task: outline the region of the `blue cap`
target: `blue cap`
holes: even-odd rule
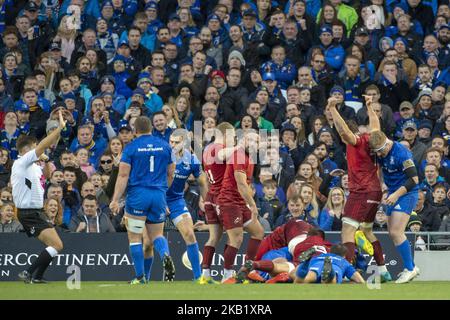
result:
[[[115,85],[115,80],[113,76],[111,75],[106,75],[102,77],[99,82],[100,84],[101,85],[106,83],[110,83],[114,85]]]
[[[324,133],[329,133],[332,137],[333,135],[333,133],[331,128],[327,126],[325,126],[321,128],[318,133],[318,137],[320,138],[321,134]]]
[[[143,97],[144,98],[146,97],[145,94],[144,90],[141,88],[137,88],[133,91],[132,96],[137,95],[139,95]]]
[[[168,21],[169,20],[170,21],[175,20],[179,20],[179,21],[181,20],[178,14],[176,13],[172,13],[169,17]]]
[[[130,125],[128,123],[124,122],[122,123],[121,123],[118,130],[119,132],[124,129],[129,130],[127,131],[132,131],[132,129]]]
[[[208,22],[211,20],[218,20],[220,23],[220,19],[219,16],[215,14],[212,14],[208,16],[207,21]]]
[[[325,26],[321,28],[320,31],[319,35],[322,35],[324,33],[330,33],[332,36],[333,32],[332,34],[332,29],[330,27],[326,26]]]
[[[243,17],[246,16],[251,16],[256,18],[257,16],[256,12],[252,9],[248,9],[244,11],[242,15]]]
[[[126,39],[122,40],[121,40],[118,45],[118,47],[120,47],[124,45],[127,45],[125,46],[129,47],[129,43],[128,40],[124,40]]]
[[[409,45],[408,44],[407,40],[403,37],[399,37],[395,39],[394,42],[394,46],[396,42],[397,43],[398,41],[403,42],[403,43],[407,49]]]
[[[102,5],[102,10],[103,8],[108,6],[113,7],[113,5],[111,1],[105,1]]]
[[[450,26],[448,24],[444,24],[439,27],[439,31],[445,29],[446,29],[450,30]]]
[[[157,10],[158,8],[158,4],[156,2],[152,1],[148,2],[145,6],[145,10],[152,9],[153,9]]]
[[[425,119],[421,121],[418,127],[418,130],[425,128],[429,129],[430,130],[434,129],[433,128],[433,124],[431,120]]]
[[[417,130],[417,126],[415,122],[413,120],[409,120],[405,122],[402,127],[402,130],[410,129]]]
[[[396,10],[394,9],[398,7],[400,8],[406,13],[408,13],[408,5],[406,3],[400,2],[396,4],[395,4],[393,9]]]
[[[30,112],[30,109],[28,105],[27,105],[23,102],[19,103],[18,102],[15,106],[15,111]]]
[[[270,72],[266,73],[264,73],[262,77],[262,80],[265,81],[270,81],[268,80],[275,81],[276,79],[275,74]]]
[[[113,63],[117,61],[121,61],[125,63],[126,62],[126,58],[122,55],[118,54],[116,54],[113,60]]]
[[[336,92],[341,93],[339,94],[344,95],[344,90],[341,86],[335,85],[335,87],[334,85],[330,91],[330,95],[331,95]]]
[[[297,132],[296,129],[294,125],[290,123],[286,123],[286,124],[282,126],[280,133],[282,136],[284,132],[288,131],[292,131],[296,136]]]
[[[76,97],[74,93],[70,92],[66,94],[65,94],[62,96],[63,100],[72,99],[72,100],[76,100]]]

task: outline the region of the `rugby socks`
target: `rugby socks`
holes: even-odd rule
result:
[[[144,259],[144,269],[145,279],[148,281],[150,281],[152,265],[153,263],[153,256]]]
[[[167,240],[164,236],[160,236],[160,237],[154,239],[153,243],[154,247],[158,253],[161,259],[162,261],[166,255],[170,257],[170,253],[168,244]]]
[[[296,274],[297,277],[302,279],[305,278],[308,272],[309,263],[305,263],[305,262],[299,265],[297,269]]]
[[[355,243],[351,242],[347,242],[343,245],[347,248],[346,257],[345,255],[346,260],[350,263],[354,263],[353,262],[355,255],[355,247],[356,249]]]
[[[188,245],[187,246],[187,254],[192,267],[192,270],[194,275],[194,279],[198,279],[201,275],[201,271],[199,253],[198,243],[196,241],[196,243]]]
[[[209,271],[214,255],[215,251],[215,247],[211,246],[204,246],[203,254],[202,267],[204,269],[208,269]],[[204,276],[206,275],[204,274],[203,274]]]
[[[37,279],[42,279],[44,273],[53,259],[58,253],[57,250],[50,246],[43,250],[36,260],[30,267],[28,271],[31,275],[35,272],[36,272],[34,277],[32,278]]]
[[[413,258],[412,257],[411,246],[407,238],[404,242],[397,246],[396,247],[397,250],[401,256],[403,261],[404,266],[407,270],[412,271],[414,268]]]
[[[377,266],[385,266],[385,262],[383,254],[383,251],[380,243],[377,239],[376,241],[372,242],[372,247],[373,245],[374,252],[373,256],[377,264]]]
[[[259,261],[254,261],[252,265],[253,269],[259,270],[260,271],[269,272],[273,271],[274,267],[274,263],[272,261],[268,260],[263,260]]]
[[[142,243],[130,243],[129,248],[130,246],[130,252],[134,265],[136,276],[136,278],[141,279],[144,275],[144,260],[143,247]]]
[[[238,251],[238,248],[232,247],[234,246],[227,245],[224,252],[224,269],[228,269],[229,270],[233,269],[233,267],[236,255]]]
[[[225,269],[227,268],[224,269],[223,278],[224,280],[229,278],[233,276],[234,276],[234,270],[232,269]]]
[[[258,251],[261,240],[252,238],[251,237],[247,245],[246,257],[245,260],[254,260],[257,252]]]

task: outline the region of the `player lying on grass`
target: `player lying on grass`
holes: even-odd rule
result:
[[[308,264],[307,271],[304,277],[302,273],[302,268],[297,268],[294,283],[317,283],[338,284],[342,284],[344,277],[357,283],[365,283],[364,279],[359,273],[345,258],[347,248],[341,244],[331,246],[330,253],[323,253],[316,257],[312,258],[309,263],[306,261],[301,264]]]
[[[296,267],[300,262],[298,258],[304,252],[309,252],[309,257],[329,252],[332,245],[331,243],[325,240],[325,234],[322,230],[313,228],[309,230],[306,238],[302,241],[295,244],[290,250],[286,247],[268,252],[258,261],[246,261],[243,268],[240,271],[237,276],[239,282],[243,282],[247,276],[249,280],[257,282],[262,282],[266,280],[253,271],[255,270],[265,272],[269,274],[273,278],[265,282],[267,283],[290,282],[289,274],[294,271]]]

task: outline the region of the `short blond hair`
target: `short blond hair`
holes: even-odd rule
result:
[[[378,130],[373,132],[370,135],[369,141],[369,145],[371,149],[377,149],[383,146],[386,141],[387,138],[385,134],[381,131]]]

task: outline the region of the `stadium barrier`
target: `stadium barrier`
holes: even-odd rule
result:
[[[85,234],[75,233],[62,233],[61,237],[64,243],[64,251],[55,258],[46,274],[47,279],[57,281],[64,281],[78,272],[81,281],[126,281],[132,278],[134,271],[129,253],[126,233]],[[37,241],[29,239],[24,233],[6,234],[0,233],[0,281],[15,281],[19,272],[27,268],[45,247]],[[192,276],[184,242],[180,234],[175,231],[170,231],[165,234],[169,242],[169,246],[176,268],[176,280],[191,280]],[[399,257],[387,233],[376,233],[384,249],[386,264],[388,269],[394,277],[402,270]],[[222,253],[226,241],[224,236],[214,257],[212,267],[212,275],[218,279],[221,278],[221,271],[223,267],[223,258]],[[155,257],[151,280],[162,281],[162,266],[159,257]],[[245,251],[248,234],[246,234],[241,249],[236,257],[235,264],[236,269],[243,264],[245,257]],[[201,250],[208,239],[208,232],[196,232],[199,246]],[[327,233],[327,240],[334,242],[340,242],[340,233]],[[366,255],[366,260],[369,265],[374,265],[373,259]],[[414,234],[408,234],[408,238],[414,246]]]

